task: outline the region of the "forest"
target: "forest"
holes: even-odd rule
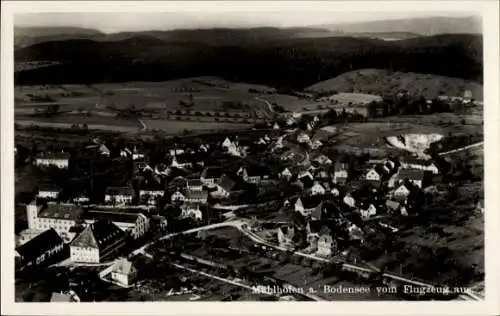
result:
[[[466,79],[482,83],[482,35],[449,34],[445,35],[426,36],[391,42],[376,39],[343,37],[300,38],[254,41],[242,41],[226,42],[222,45],[212,45],[208,43],[164,40],[141,37],[134,37],[119,41],[67,40],[40,43],[15,50],[15,62],[56,61],[61,64],[15,72],[15,84],[20,85],[90,83],[139,81],[161,81],[198,76],[216,76],[233,81],[263,84],[273,87],[300,90],[317,82],[335,77],[349,71],[365,68],[388,69],[394,71],[426,73]]]

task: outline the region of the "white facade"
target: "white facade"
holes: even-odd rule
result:
[[[311,195],[324,195],[326,192],[325,188],[319,183],[317,181],[311,188]]]
[[[186,198],[181,192],[177,191],[173,194],[172,193],[171,200],[172,202],[179,201],[183,201],[183,203],[186,199]]]
[[[35,163],[38,166],[44,166],[46,167],[51,166],[55,166],[61,169],[67,169],[69,166],[69,159],[65,158],[36,158]]]
[[[132,195],[124,194],[120,194],[114,195],[106,194],[105,197],[105,202],[108,203],[115,203],[118,205],[122,205],[129,204],[131,203],[133,198]]]
[[[87,263],[99,263],[100,260],[99,251],[97,248],[83,247],[71,246],[70,244],[70,260],[74,262]]]
[[[351,207],[355,207],[355,202],[354,198],[350,195],[346,195],[343,200],[343,202],[347,205]]]
[[[366,173],[365,178],[368,180],[376,181],[380,181],[381,180],[381,176],[376,170],[372,168]]]
[[[47,199],[57,199],[60,193],[60,191],[58,190],[39,190],[38,195],[36,195],[40,198]]]

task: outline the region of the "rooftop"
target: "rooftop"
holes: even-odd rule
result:
[[[45,218],[59,219],[68,220],[72,220],[74,221],[80,218],[80,217],[83,212],[83,208],[80,206],[72,204],[48,203],[45,207],[44,206],[38,216],[38,217]]]
[[[139,217],[141,213],[131,213],[123,212],[94,210],[90,210],[82,214],[82,220],[96,220],[105,219],[110,221],[114,223],[130,223],[132,224],[137,222],[137,218]]]
[[[124,238],[125,234],[123,231],[114,224],[108,220],[101,219],[90,225],[86,227],[84,231],[79,235],[71,242],[71,246],[74,247],[95,248],[104,249],[113,244],[120,239]]]
[[[44,152],[36,155],[36,159],[69,159],[70,157],[70,153],[66,152]]]
[[[222,167],[218,166],[208,166],[210,167],[206,167],[201,174],[201,178],[209,179],[214,178],[220,178],[222,175],[223,171]]]
[[[30,260],[35,258],[39,255],[53,248],[58,245],[63,244],[63,240],[62,239],[53,228],[52,228],[40,234],[35,237],[22,245],[16,248],[17,253],[21,256],[26,260]]]
[[[130,187],[107,187],[106,190],[106,195],[133,195],[134,192],[132,188]]]

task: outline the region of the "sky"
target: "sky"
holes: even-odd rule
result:
[[[327,11],[317,11],[309,10],[305,12],[298,10],[288,11],[284,10],[276,11],[241,11],[209,12],[200,10],[199,12],[163,12],[159,13],[145,12],[126,12],[122,13],[114,12],[60,12],[31,13],[15,14],[15,26],[34,27],[65,27],[70,26],[96,29],[106,33],[110,33],[126,31],[160,30],[183,29],[223,27],[252,27],[267,26],[282,27],[307,26],[391,19],[436,16],[470,16],[471,12],[458,11],[454,12],[420,11],[395,12],[390,11],[382,12],[353,12]]]

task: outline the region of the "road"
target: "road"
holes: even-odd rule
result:
[[[467,150],[471,148],[482,146],[483,146],[484,142],[485,141],[480,141],[482,142],[479,142],[469,145],[455,149],[449,151],[438,153],[439,156],[442,156],[458,152]]]
[[[271,103],[268,101],[259,97],[255,97],[256,100],[263,102],[267,105],[268,108],[271,113],[275,113],[275,112]]]

